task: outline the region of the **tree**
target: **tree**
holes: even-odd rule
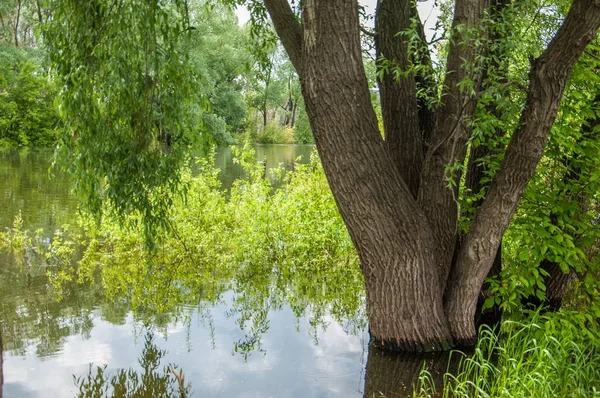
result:
[[[43,0],[2,0],[0,3],[0,41],[18,47],[35,47],[39,44],[37,32],[41,24],[48,20],[51,11],[45,7]]]
[[[43,51],[38,48],[38,32],[41,25],[47,17],[48,11],[41,7],[40,1],[26,0],[5,0],[0,2],[0,146],[52,146],[56,141],[59,118],[54,106],[56,88],[48,76],[48,71],[43,61],[44,56]]]
[[[269,112],[274,113],[282,102],[284,88],[281,80],[278,76],[284,62],[284,56],[280,47],[275,43],[267,48],[261,50],[255,57],[256,61],[253,67],[254,73],[251,79],[251,83],[252,91],[249,95],[249,104],[255,109],[262,114],[262,128],[266,127],[269,122]]]
[[[528,2],[456,0],[447,44],[439,54],[445,54],[444,73],[437,84],[415,3],[409,0],[379,0],[376,13],[375,43],[379,61],[378,81],[384,131],[383,138],[373,106],[362,55],[358,5],[356,0],[304,0],[293,10],[287,0],[248,0],[255,22],[265,21],[267,12],[300,78],[306,110],[329,185],[359,256],[366,289],[371,342],[386,349],[410,351],[444,350],[454,345],[472,345],[476,339],[474,319],[479,293],[497,254],[500,243],[543,153],[573,67],[600,27],[600,5],[597,0],[578,0],[551,10],[535,8],[542,13],[568,10],[558,30],[551,32],[542,52],[532,55],[524,104],[511,128],[498,133],[508,142],[499,146],[503,158],[461,236],[458,199],[463,163],[476,161],[476,156],[467,157],[478,121],[476,113],[481,99],[489,97],[490,89],[484,83],[488,59],[504,55],[493,53],[499,39],[493,31],[517,34],[516,26],[503,16],[502,8],[516,10]],[[173,163],[164,163],[161,152],[153,144],[158,135],[151,121],[165,122],[176,132],[182,128],[164,108],[148,107],[140,98],[162,98],[165,104],[184,104],[190,90],[182,70],[173,68],[182,58],[175,43],[187,29],[184,1],[174,1],[162,10],[156,2],[147,3],[131,0],[131,8],[115,11],[100,0],[88,2],[60,2],[48,33],[52,57],[64,86],[65,115],[72,115],[71,129],[79,133],[77,140],[66,143],[74,154],[85,153],[76,163],[85,176],[84,194],[94,205],[107,198],[119,212],[137,211],[158,223],[165,213],[153,213],[173,201],[167,190],[177,189]],[[127,60],[121,55],[115,57],[114,48],[119,45],[123,53],[138,51],[125,78],[121,77]],[[147,85],[148,75],[165,79],[161,85]],[[493,87],[510,87],[512,82],[498,80]],[[130,96],[129,82],[143,95]],[[125,25],[130,34],[116,35]],[[148,177],[141,182],[131,177],[142,175]],[[138,40],[147,51],[140,55]],[[103,122],[110,115],[114,127]],[[101,167],[91,160],[103,159]],[[59,24],[69,21],[70,30]],[[96,133],[96,125],[106,136]],[[184,108],[174,107],[175,115]]]
[[[48,79],[43,69],[26,58],[20,51],[16,50],[13,58],[5,56],[0,56],[0,63],[7,68],[0,75],[0,97],[2,101],[0,105],[0,146],[18,145],[23,146],[49,146],[55,143],[59,124],[59,118],[53,103],[55,98],[56,88]],[[4,55],[9,55],[11,51],[6,51]]]
[[[490,5],[483,1],[457,0],[449,43],[441,102],[432,108],[418,102],[417,85],[427,84],[421,75],[408,74],[397,80],[386,74],[380,82],[385,139],[381,137],[370,99],[361,54],[358,9],[356,2],[310,0],[302,2],[300,22],[286,0],[264,0],[280,38],[300,76],[307,111],[324,168],[342,216],[358,251],[365,280],[371,337],[376,344],[386,348],[415,351],[444,349],[453,344],[470,345],[476,340],[474,318],[478,296],[485,278],[492,265],[502,238],[542,154],[570,73],[579,56],[593,39],[600,25],[600,3],[588,0],[578,0],[573,3],[562,25],[540,56],[531,60],[526,106],[504,154],[504,159],[464,238],[457,249],[457,187],[447,188],[445,168],[465,159],[471,127],[468,122],[474,115],[477,95],[481,88],[481,60],[490,48],[484,39],[488,28],[503,21],[488,19]],[[377,51],[383,56],[398,63],[403,70],[408,70],[415,57],[407,53],[408,40],[396,34],[407,29],[418,17],[414,3],[407,1],[379,1],[376,16]]]
[[[243,131],[248,112],[248,106],[244,98],[243,93],[245,86],[244,77],[248,75],[248,66],[251,54],[248,48],[249,34],[248,30],[240,27],[233,11],[226,7],[220,6],[209,7],[206,1],[190,1],[188,8],[190,14],[190,22],[194,28],[191,32],[187,46],[193,70],[199,77],[199,90],[210,104],[210,108],[204,110],[200,118],[204,132],[211,134],[215,141],[220,144],[229,144],[234,142],[231,133],[239,133]]]

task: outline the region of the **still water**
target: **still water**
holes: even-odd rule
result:
[[[3,252],[0,256],[0,328],[4,342],[3,386],[0,397],[74,397],[78,391],[73,378],[86,376],[91,366],[106,366],[106,374],[113,374],[119,369],[140,370],[145,345],[150,335],[157,349],[166,351],[160,366],[172,363],[182,369],[194,397],[374,397],[381,391],[390,391],[389,396],[407,393],[407,386],[422,366],[423,358],[401,358],[369,349],[367,328],[355,319],[338,322],[326,315],[315,322],[310,315],[299,317],[286,305],[269,312],[257,342],[249,324],[240,324],[233,310],[234,291],[225,291],[216,302],[201,303],[196,307],[182,307],[178,313],[149,320],[130,311],[126,304],[106,302],[100,287],[75,286],[58,302],[43,271],[26,264],[19,264]],[[52,155],[50,151],[0,152],[0,229],[11,228],[15,216],[21,214],[24,229],[32,231],[41,229],[44,240],[53,239],[52,231],[76,217],[77,201],[69,194],[69,181],[57,171],[49,178]],[[307,162],[313,146],[256,146],[258,160],[265,160],[266,169],[282,165],[291,170],[296,159]],[[233,163],[230,149],[220,148],[215,160],[224,190],[236,179],[244,177],[241,168]]]

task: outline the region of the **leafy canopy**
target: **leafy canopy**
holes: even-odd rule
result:
[[[75,188],[89,209],[101,215],[103,201],[108,201],[117,214],[139,213],[144,215],[144,225],[148,234],[166,223],[166,210],[185,189],[181,184],[179,168],[188,139],[186,134],[194,125],[190,108],[198,99],[195,80],[188,64],[187,55],[182,49],[190,30],[186,1],[181,0],[167,1],[144,1],[138,0],[118,1],[96,0],[86,1],[69,0],[53,2],[54,16],[44,28],[44,36],[59,83],[60,114],[68,129],[61,139],[60,157],[68,160],[69,171],[76,175]]]

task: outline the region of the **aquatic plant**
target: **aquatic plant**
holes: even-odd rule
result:
[[[600,330],[593,317],[577,312],[564,312],[542,315],[538,312],[529,313],[527,317],[519,321],[511,320],[503,322],[499,335],[487,327],[480,328],[479,341],[473,354],[464,357],[457,372],[445,375],[442,391],[436,391],[435,383],[431,382],[431,376],[425,370],[421,374],[414,395],[416,397],[487,397],[591,397],[600,396]]]

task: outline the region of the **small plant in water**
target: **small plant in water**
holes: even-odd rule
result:
[[[600,382],[600,331],[595,320],[583,314],[562,312],[545,315],[533,312],[523,321],[504,321],[499,336],[487,327],[481,329],[479,342],[473,354],[463,359],[455,375],[445,374],[442,392],[438,391],[429,374],[422,371],[414,393],[416,397],[600,397],[598,386]]]

